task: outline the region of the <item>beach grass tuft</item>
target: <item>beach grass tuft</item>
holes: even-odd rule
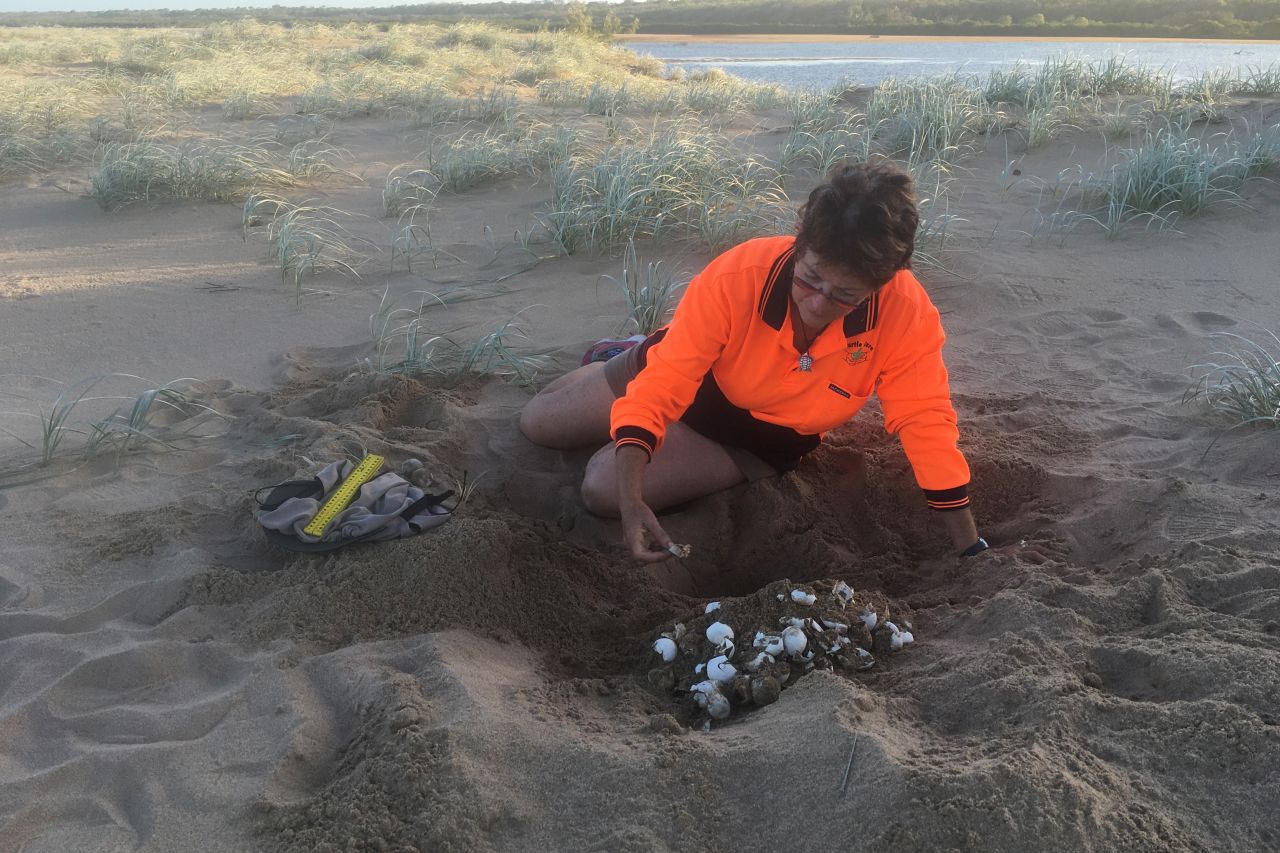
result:
[[[619,327],[619,334],[639,333],[647,336],[665,325],[685,284],[676,282],[675,274],[660,261],[641,262],[633,240],[627,244],[622,263],[622,271],[619,277],[605,276],[622,294],[626,302],[628,314]]]
[[[639,237],[675,236],[700,238],[707,245],[719,245],[726,239],[759,235],[776,222],[787,201],[775,168],[733,149],[726,138],[707,134],[689,122],[677,122],[636,142],[619,142],[596,153],[585,152],[560,162],[552,172],[553,202],[544,216],[547,228],[568,254],[582,248],[597,252]]]
[[[1201,401],[1215,412],[1235,421],[1233,428],[1252,425],[1280,427],[1280,336],[1266,330],[1266,344],[1234,333],[1222,333],[1219,337],[1228,343],[1227,349],[1210,354],[1211,361],[1193,366],[1190,370],[1200,374],[1184,394],[1183,402]]]
[[[91,195],[103,210],[111,211],[136,201],[171,199],[229,200],[243,194],[252,186],[292,186],[298,181],[287,169],[273,163],[266,149],[252,148],[214,141],[175,146],[151,142],[105,144],[98,155],[98,170],[92,177]]]
[[[1194,216],[1215,205],[1242,203],[1238,189],[1245,179],[1268,166],[1266,135],[1258,135],[1252,147],[1228,139],[1214,145],[1187,133],[1187,127],[1170,127],[1151,133],[1141,146],[1121,152],[1122,160],[1104,176],[1092,176],[1085,181],[1084,201],[1097,205],[1097,211],[1082,218],[1100,225],[1108,235],[1115,236],[1127,222],[1141,221],[1148,227],[1168,228],[1181,216]]]
[[[332,207],[305,202],[298,205],[287,204],[279,209],[267,228],[278,270],[283,281],[291,281],[300,293],[303,276],[331,271],[359,278],[358,268],[367,262],[379,248],[371,241],[354,235],[337,220],[351,215]]]
[[[134,396],[114,394],[96,396],[95,391],[105,383],[116,384],[120,381],[149,384],[147,380],[131,374],[113,373],[88,377],[63,386],[50,405],[37,403],[37,412],[14,411],[1,413],[32,418],[39,421],[39,435],[35,443],[9,430],[4,430],[25,445],[40,452],[34,467],[46,468],[59,457],[68,436],[81,436],[80,446],[72,451],[90,458],[108,450],[120,455],[141,444],[150,444],[181,450],[188,442],[210,437],[197,431],[208,415],[225,419],[224,415],[198,400],[193,390],[198,380],[180,379],[149,388]],[[113,403],[114,409],[103,418],[83,414],[93,403]]]

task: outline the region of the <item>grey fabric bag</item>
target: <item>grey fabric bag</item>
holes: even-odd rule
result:
[[[261,489],[254,495],[259,507],[255,514],[269,541],[288,550],[307,552],[328,551],[358,542],[382,541],[415,535],[445,523],[452,515],[442,502],[454,493],[429,494],[396,473],[384,472],[363,484],[353,501],[332,520],[319,537],[306,533],[304,529],[329,497],[356,467],[352,462],[345,460],[329,464],[309,480],[294,480]]]

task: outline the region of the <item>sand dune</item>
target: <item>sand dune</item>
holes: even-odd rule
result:
[[[481,234],[519,228],[547,192],[515,181],[440,200],[433,238],[457,257],[427,270],[309,279],[302,300],[279,281],[261,242],[241,240],[238,210],[226,205],[173,203],[105,215],[72,192],[74,174],[0,188],[0,359],[6,372],[71,380],[106,371],[204,379],[203,400],[229,418],[194,450],[58,461],[34,482],[0,490],[0,850],[776,850],[780,849],[1265,851],[1280,845],[1280,575],[1275,531],[1280,512],[1280,445],[1274,432],[1239,430],[1181,399],[1189,367],[1215,349],[1214,333],[1280,329],[1276,267],[1280,189],[1265,180],[1245,185],[1246,204],[1179,223],[1178,232],[1031,236],[1041,193],[1030,180],[1101,159],[1102,143],[1080,132],[1020,158],[1024,181],[1006,188],[999,145],[969,160],[953,194],[957,234],[942,269],[921,270],[949,332],[948,358],[981,528],[995,544],[1025,546],[961,564],[948,555],[898,446],[868,410],[794,472],[694,503],[664,519],[675,540],[694,544],[691,560],[642,570],[621,553],[616,525],[587,515],[576,492],[587,455],[535,449],[515,429],[528,391],[489,376],[456,384],[357,371],[382,293],[505,278],[479,299],[440,310],[441,330],[475,334],[529,306],[531,340],[566,370],[590,341],[617,331],[621,300],[600,274],[617,274],[616,258],[492,256]],[[648,685],[652,638],[718,599],[728,608],[783,577],[796,584],[841,580],[910,614],[918,642],[866,674],[810,673],[787,687],[779,701],[704,732],[689,730],[690,708]],[[362,446],[398,461],[414,455],[445,479],[478,478],[474,495],[449,524],[418,538],[308,557],[272,550],[255,529],[250,493]],[[391,130],[358,120],[340,128],[364,178],[324,188],[329,203],[370,215],[363,232],[386,243],[377,197],[386,165],[413,156]],[[693,271],[708,255],[671,246],[667,259]],[[16,466],[32,452],[6,442],[5,465]],[[36,380],[10,377],[5,388],[37,394]]]

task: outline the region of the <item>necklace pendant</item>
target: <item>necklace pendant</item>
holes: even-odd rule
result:
[[[799,369],[802,372],[809,372],[812,370],[813,360],[809,353],[807,352],[801,354],[798,361]]]

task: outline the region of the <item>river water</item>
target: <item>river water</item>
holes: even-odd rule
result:
[[[1252,42],[995,41],[870,39],[853,42],[827,42],[783,41],[768,43],[724,42],[624,42],[630,49],[654,56],[671,67],[682,67],[687,71],[716,67],[750,81],[780,84],[790,88],[824,88],[842,80],[872,85],[888,77],[937,76],[959,73],[986,77],[991,70],[1021,64],[1037,66],[1053,56],[1070,56],[1096,60],[1119,55],[1129,63],[1159,68],[1177,79],[1196,78],[1206,70],[1264,68],[1280,61],[1280,44]]]

